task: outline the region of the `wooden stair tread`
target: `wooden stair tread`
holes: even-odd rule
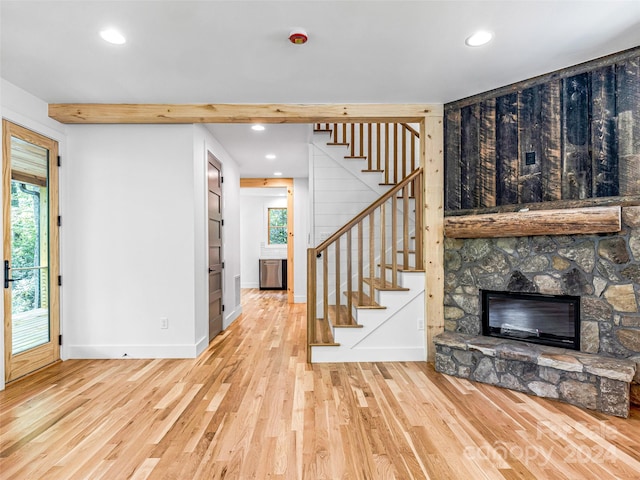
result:
[[[397,267],[398,271],[409,272],[425,272],[425,270],[423,269],[419,269],[410,266],[406,268],[402,265],[398,264]],[[385,264],[385,268],[390,269],[392,269],[392,264]],[[377,265],[380,266],[380,264]]]
[[[367,159],[367,157],[365,156],[344,156],[345,159]]]
[[[398,286],[394,287],[391,282],[389,282],[380,278],[374,278],[372,284],[369,278],[364,278],[363,281],[368,284],[372,285],[375,289],[383,291],[408,291],[411,289]]]
[[[363,169],[362,172],[368,172],[379,173],[383,173],[384,171],[385,170],[375,169]]]
[[[362,305],[359,301],[359,296],[357,292],[352,292],[351,296],[352,298],[352,303],[355,308],[366,309],[386,309],[386,307],[380,305],[375,302],[371,303],[369,296],[363,293],[362,296]],[[343,294],[347,295],[347,291]]]
[[[328,133],[332,132],[332,129],[314,129],[314,133]]]
[[[338,142],[328,142],[327,145],[334,146],[348,146],[349,144],[350,143]]]
[[[408,250],[407,253],[410,254],[414,254],[417,252],[414,250]],[[404,251],[402,250],[397,250],[397,253],[404,253]]]
[[[347,305],[340,305],[339,309],[340,313],[340,323],[336,319],[336,312],[337,310],[335,305],[329,305],[328,308],[328,316],[329,320],[334,327],[335,328],[362,328],[362,325],[357,324],[355,320],[348,310]]]
[[[309,344],[312,346],[339,346],[340,344],[334,341],[329,322],[321,318],[316,319],[315,330],[315,339]]]

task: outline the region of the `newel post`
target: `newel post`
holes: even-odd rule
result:
[[[427,361],[431,362],[435,361],[435,352],[434,337],[444,331],[444,146],[443,109],[434,110],[421,122],[420,143],[420,159],[424,173],[423,177],[424,227],[423,237],[425,282],[425,338],[427,353]]]

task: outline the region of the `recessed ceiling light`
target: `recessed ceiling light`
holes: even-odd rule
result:
[[[276,155],[271,153],[266,155],[265,154],[265,158],[271,160],[275,159],[276,157]]]
[[[106,29],[99,32],[102,39],[110,43],[118,45],[124,44],[126,42],[126,38],[122,34],[116,30],[112,29]]]
[[[274,176],[282,176],[282,172],[274,172]]]
[[[264,125],[256,124],[252,126],[251,129],[255,131],[264,131],[265,129]]]
[[[467,46],[474,47],[481,46],[486,44],[492,40],[493,36],[491,32],[481,30],[476,32],[470,36],[464,41]]]

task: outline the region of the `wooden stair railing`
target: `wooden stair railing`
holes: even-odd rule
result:
[[[375,302],[374,290],[405,290],[398,284],[398,270],[423,270],[422,232],[423,228],[423,204],[422,199],[423,171],[419,168],[411,173],[318,246],[307,250],[307,310],[308,360],[312,345],[335,345],[329,331],[329,321],[336,327],[356,327],[351,314],[353,308],[385,308]],[[414,210],[411,208],[410,191],[415,192]],[[342,293],[347,297],[342,303]],[[400,255],[403,263],[397,262]],[[365,293],[365,283],[369,287]]]
[[[395,185],[416,169],[419,163],[418,155],[419,147],[419,133],[412,127],[405,123],[319,123],[314,125],[314,131],[331,133],[331,141],[328,145],[342,145],[348,147],[350,153],[344,158],[361,159],[367,159],[367,168],[362,171],[379,172],[383,173],[384,180],[380,185]]]

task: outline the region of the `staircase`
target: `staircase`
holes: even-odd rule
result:
[[[328,145],[346,148],[345,162],[364,163],[363,175],[376,174],[380,179],[378,183],[384,192],[380,197],[315,248],[308,249],[308,281],[307,308],[308,358],[310,362],[413,361],[425,359],[424,334],[424,289],[425,275],[423,267],[422,234],[423,204],[422,200],[423,176],[421,168],[416,168],[416,153],[419,142],[416,130],[406,124],[316,124],[315,132],[330,134]]]
[[[364,173],[377,173],[380,177],[379,186],[394,186],[418,167],[419,134],[411,125],[404,123],[384,123],[328,124],[315,124],[314,133],[325,133],[330,135],[329,146],[342,146],[347,148],[347,154],[343,156],[347,162],[355,160],[362,160],[364,164],[360,171]]]

